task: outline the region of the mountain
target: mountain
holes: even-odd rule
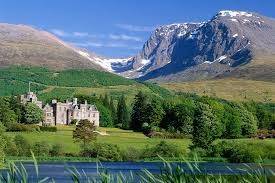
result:
[[[93,68],[99,70],[106,70],[98,64],[92,61],[81,54],[82,52],[81,50],[70,45],[62,41],[53,35],[45,31],[39,30],[29,26],[23,25],[19,25],[0,23],[0,67],[14,65],[40,66],[58,70],[62,69],[79,68]]]
[[[127,68],[130,70],[122,70],[121,74],[128,77],[140,77],[152,71],[160,68],[170,63],[171,59],[170,57],[172,52],[171,48],[176,41],[178,39],[183,36],[188,32],[195,29],[201,25],[196,23],[185,23],[181,24],[174,24],[161,26],[155,30],[153,34],[150,37],[148,41],[144,44],[143,48],[140,53],[139,53],[134,57],[129,59],[130,66]]]
[[[274,71],[275,67],[270,68],[270,66],[274,66],[274,60],[270,59],[263,65],[259,64],[254,64],[264,55],[271,55],[275,53],[275,20],[255,13],[244,12],[240,11],[230,11],[226,10],[218,13],[209,21],[201,23],[191,23],[175,24],[159,27],[144,45],[142,51],[136,56],[132,58],[131,63],[132,67],[128,71],[120,73],[125,76],[142,80],[167,81],[184,81],[197,80],[226,77],[230,76],[235,77],[241,77],[243,71],[247,72],[252,65],[261,65],[258,75],[262,75],[264,70],[262,66],[268,69],[269,67],[269,72]]]

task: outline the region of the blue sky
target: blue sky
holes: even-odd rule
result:
[[[19,0],[1,0],[0,11],[0,22],[31,25],[38,28],[50,31],[62,39],[78,46],[86,48],[99,54],[114,57],[123,57],[133,55],[141,49],[143,44],[150,35],[153,29],[159,25],[186,22],[196,22],[205,21],[209,19],[219,11],[227,9],[257,12],[270,17],[275,17],[275,0],[190,0],[186,1],[182,0]]]

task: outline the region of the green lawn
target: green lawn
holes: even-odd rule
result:
[[[98,130],[107,132],[108,136],[98,136],[97,141],[107,143],[114,144],[118,145],[121,149],[126,149],[124,148],[132,147],[141,149],[147,146],[151,146],[155,145],[163,139],[149,138],[141,133],[133,132],[134,131],[123,130],[115,128],[101,128]],[[20,134],[30,141],[32,143],[41,141],[45,141],[51,144],[60,143],[64,146],[66,152],[74,153],[78,153],[80,149],[79,144],[74,142],[72,138],[72,130],[75,128],[71,126],[59,126],[57,132],[7,132],[8,135],[13,136],[17,134]],[[178,146],[180,148],[185,152],[188,150],[188,147],[191,142],[190,139],[164,139],[168,142]]]

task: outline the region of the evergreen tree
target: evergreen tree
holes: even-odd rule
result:
[[[127,107],[125,97],[126,96],[122,95],[119,100],[118,102],[117,109],[117,123],[121,125],[123,129],[129,129],[130,125],[129,122],[130,124],[130,117]]]
[[[160,123],[163,118],[164,114],[164,111],[162,107],[160,102],[155,99],[152,99],[151,103],[148,103],[146,107],[144,119],[144,122],[148,123],[151,127],[159,127]]]
[[[113,124],[116,124],[117,122],[117,117],[116,116],[117,112],[114,104],[114,100],[112,96],[110,99],[110,105],[109,103],[110,107],[111,114],[112,116]]]
[[[219,126],[218,122],[213,114],[211,109],[207,104],[199,103],[198,104],[197,108],[195,111],[195,118],[193,124],[192,142],[194,147],[200,147],[205,149],[209,148],[209,145],[220,135]]]
[[[103,105],[108,108],[110,108],[110,102],[109,98],[107,94],[105,94],[103,101]]]
[[[146,122],[144,119],[146,115],[146,106],[147,102],[146,95],[140,91],[135,97],[132,111],[131,118],[131,128],[136,131],[141,131],[143,123]]]

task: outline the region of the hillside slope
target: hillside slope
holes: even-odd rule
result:
[[[94,95],[103,95],[108,94],[117,99],[123,94],[127,96],[128,102],[132,101],[135,95],[140,91],[161,98],[170,96],[171,94],[168,90],[150,83],[142,83],[132,80],[107,72],[103,72],[91,69],[74,69],[58,71],[50,70],[46,68],[32,67],[17,67],[13,66],[8,68],[0,68],[0,96],[6,96],[22,94],[28,91],[28,83],[31,82],[31,90],[37,93],[40,99],[44,101],[49,101],[54,98],[64,100],[72,97],[77,94]]]
[[[100,70],[104,70],[101,66],[93,62],[80,54],[79,50],[62,41],[53,35],[45,31],[43,31],[24,25],[20,25],[8,24],[0,23],[0,67],[3,67],[13,65],[17,65],[34,66],[45,67],[57,70],[63,69],[76,68],[92,68]]]
[[[224,79],[219,79],[203,81],[185,82],[180,82],[162,83],[161,86],[172,91],[176,92],[180,92],[195,93],[199,95],[204,95],[222,98],[227,100],[238,101],[249,101],[254,100],[252,101],[266,102],[270,101],[275,102],[275,82],[269,82],[250,80],[245,79],[229,78]]]

